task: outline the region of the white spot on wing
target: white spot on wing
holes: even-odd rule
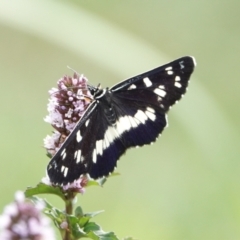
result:
[[[120,117],[118,121],[116,123],[117,130],[119,134],[122,134],[123,132],[128,130],[131,129],[131,125],[132,126],[129,120],[128,116],[123,116],[125,117]]]
[[[166,71],[172,70],[172,66],[168,66],[170,67],[165,68]]]
[[[78,130],[76,136],[77,143],[78,142],[80,142],[82,138],[80,131],[81,130]]]
[[[105,140],[97,140],[96,145],[96,153],[100,155],[104,154],[103,153],[103,141]]]
[[[156,119],[156,115],[154,113],[147,111],[145,111],[145,113],[149,119],[152,119],[150,120],[155,121]]]
[[[66,157],[66,153],[65,151],[62,157],[62,159],[63,161]]]
[[[184,65],[184,61],[181,61],[180,63],[179,61],[180,67],[182,70],[185,66]]]
[[[128,90],[135,89],[136,89],[136,85],[132,84],[131,84],[128,89]]]
[[[114,142],[115,139],[118,138],[118,134],[116,130],[115,131],[114,127],[110,126],[110,128],[109,126],[106,132],[105,131],[104,139],[107,138],[109,142],[110,145],[113,141]]]
[[[141,121],[139,122],[142,122],[144,124],[148,118],[145,113],[141,110],[138,110],[136,114],[133,116],[136,118],[139,120]]]
[[[108,148],[110,144],[107,137],[106,137],[103,142],[103,149],[107,149]]]
[[[138,125],[136,121],[133,117],[129,116],[128,117],[132,128],[136,128]]]
[[[77,152],[76,150],[77,154],[76,161],[77,159],[76,163],[79,163],[81,159],[81,150],[77,150]]]
[[[164,89],[165,89],[165,86],[163,85],[159,85],[159,87],[157,88]]]
[[[182,79],[178,76],[176,76],[175,79],[175,81],[180,81]]]
[[[168,76],[169,75],[172,75],[173,73],[173,71],[167,71]]]
[[[146,87],[148,87],[152,86],[152,84],[151,80],[147,77],[146,76],[143,80],[144,84],[145,82]]]
[[[147,110],[150,112],[155,113],[155,110],[153,108],[149,107],[147,107]]]
[[[64,175],[63,173],[64,177],[66,177],[68,172],[68,168],[66,167],[65,167],[64,171]]]
[[[61,153],[61,157],[66,151],[66,148],[64,148]]]
[[[85,123],[86,128],[87,127],[89,123],[90,120],[88,119]]]
[[[65,168],[66,167],[62,165],[61,170],[61,172],[63,172]]]
[[[157,88],[154,90],[154,94],[155,93],[160,96],[163,97],[165,97],[166,93],[164,90]]]
[[[183,86],[178,82],[176,82],[174,83],[175,87],[180,88]]]
[[[94,149],[93,152],[92,159],[93,163],[96,163],[97,158],[96,149]]]

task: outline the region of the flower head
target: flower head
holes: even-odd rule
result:
[[[59,88],[53,88],[49,91],[50,97],[48,105],[48,110],[49,114],[45,118],[44,120],[49,123],[53,126],[55,130],[51,136],[48,135],[44,140],[44,146],[52,157],[57,151],[66,138],[73,129],[77,123],[92,100],[92,96],[89,91],[87,87],[87,80],[82,74],[81,76],[74,72],[73,77],[65,76],[59,80],[57,84]]]
[[[41,211],[42,211],[45,205],[40,203],[35,206],[30,202],[26,202],[23,192],[18,191],[15,195],[15,202],[10,204],[6,206],[3,213],[0,217],[0,239],[3,240],[51,240],[55,239],[54,233],[50,225],[49,219],[44,216]]]
[[[82,193],[82,195],[85,191],[85,187],[87,186],[89,179],[90,178],[86,175],[81,175],[78,179],[71,183],[62,186],[63,191],[67,192],[68,191],[72,192],[73,193]],[[47,177],[42,178],[41,182],[47,185],[51,186],[55,186],[55,185],[51,183],[50,179],[46,176]]]
[[[55,130],[51,136],[48,135],[44,140],[44,146],[47,150],[48,154],[53,157],[67,137],[70,134],[88,106],[91,102],[93,97],[88,89],[87,84],[87,79],[82,75],[80,75],[74,72],[73,77],[65,76],[59,80],[58,80],[57,84],[58,88],[53,88],[49,91],[50,97],[48,105],[48,110],[49,114],[46,116],[45,121],[49,123],[53,126]],[[66,191],[77,192],[84,193],[88,180],[87,176],[81,176],[79,179],[70,184],[63,186],[63,190]],[[48,177],[44,177],[42,182],[48,185],[53,185],[50,181]]]
[[[63,186],[63,190],[67,191],[68,190],[72,190],[70,191],[75,192],[84,193],[85,191],[85,186],[87,185],[88,181],[88,180],[87,176],[81,176],[80,178],[74,181],[74,182],[67,185]]]

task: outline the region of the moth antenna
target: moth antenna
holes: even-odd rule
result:
[[[69,66],[66,67],[71,70],[75,73],[76,73],[80,76],[82,75],[80,74],[75,70]]]
[[[76,73],[80,76],[83,76],[83,74],[78,73],[78,72],[69,66],[66,67],[71,70],[75,73]],[[91,82],[89,81],[87,82],[91,84]]]

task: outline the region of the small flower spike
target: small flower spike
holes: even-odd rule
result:
[[[57,151],[66,138],[73,129],[83,114],[89,104],[92,100],[92,96],[89,91],[87,87],[87,78],[82,75],[78,75],[78,74],[74,72],[73,77],[65,76],[58,81],[58,88],[53,88],[49,91],[50,97],[48,105],[48,110],[49,114],[45,118],[44,120],[52,125],[55,129],[51,137],[48,135],[44,140],[44,146],[47,150],[48,154],[52,157]]]

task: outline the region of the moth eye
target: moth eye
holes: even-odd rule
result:
[[[91,96],[92,95],[94,95],[95,91],[94,89],[90,89]]]

